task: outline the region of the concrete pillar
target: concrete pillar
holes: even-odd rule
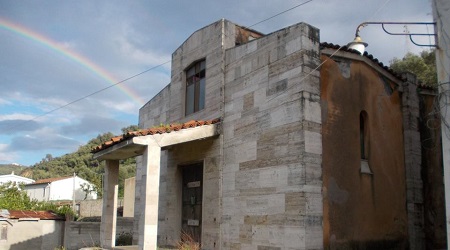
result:
[[[425,249],[425,242],[423,198],[423,193],[422,168],[421,164],[422,160],[420,134],[418,121],[420,116],[419,105],[419,99],[417,89],[417,79],[412,73],[406,73],[401,76],[407,79],[403,84],[402,105],[403,121],[404,151],[406,182],[406,194],[408,221],[408,226],[409,246],[411,250],[418,249]]]
[[[119,164],[119,160],[106,160],[106,163],[104,179],[103,200],[102,216],[101,220],[100,231],[100,243],[102,248],[110,249],[115,246],[116,225],[117,215],[117,207],[118,185]]]
[[[142,170],[141,191],[140,196],[141,194],[140,202],[136,208],[140,210],[140,215],[138,228],[139,232],[139,249],[145,250],[157,248],[158,211],[159,191],[160,169],[160,164],[161,148],[156,144],[149,143],[143,155]]]

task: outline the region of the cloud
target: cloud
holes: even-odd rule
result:
[[[13,152],[11,152],[7,150],[9,145],[5,144],[0,144],[0,156],[1,162],[7,163],[10,162],[14,162],[18,158],[17,153]]]
[[[71,151],[76,149],[81,143],[75,139],[64,136],[60,134],[54,133],[54,131],[49,129],[43,129],[33,133],[14,137],[12,139],[10,144],[7,148],[7,150],[12,152],[17,151],[30,151],[46,149],[47,150],[62,150]]]
[[[108,1],[76,1],[67,3],[39,1],[11,1],[0,8],[0,15],[39,34],[44,35],[70,51],[86,58],[114,79],[109,81],[89,66],[72,59],[65,54],[16,33],[0,28],[2,43],[0,50],[0,80],[2,87],[0,119],[1,145],[11,144],[0,149],[0,160],[7,154],[20,154],[20,161],[34,159],[30,148],[38,148],[39,153],[53,153],[55,147],[59,153],[76,149],[80,143],[99,133],[121,131],[119,129],[137,122],[140,105],[136,101],[138,95],[145,103],[170,82],[170,63],[121,84],[134,93],[130,94],[123,88],[114,87],[84,99],[80,99],[115,83],[169,60],[173,52],[195,31],[223,18],[244,26],[249,26],[299,4],[299,1],[237,1],[144,1],[120,2]],[[319,28],[321,41],[344,45],[353,40],[356,27],[362,22],[379,20],[394,21],[429,21],[433,18],[426,13],[431,11],[429,1],[400,0],[396,1],[323,0],[311,2],[252,27],[266,34],[299,22],[305,22]],[[385,64],[394,57],[400,57],[409,50],[404,39],[397,37],[393,38],[383,33],[380,27],[365,27],[361,34],[364,40],[369,43],[368,51]],[[34,116],[45,115],[30,122],[24,122]],[[71,105],[58,109],[78,99]],[[13,150],[5,154],[7,148]],[[19,152],[23,147],[27,152]],[[411,46],[414,51],[419,47]],[[54,109],[59,110],[45,114]]]
[[[34,116],[29,114],[13,113],[15,114],[0,115],[0,121],[11,120],[30,120],[34,118]]]
[[[97,134],[101,131],[108,132],[118,132],[121,128],[126,127],[133,124],[128,124],[127,122],[116,119],[110,118],[87,115],[82,117],[77,122],[70,125],[62,126],[61,129],[61,133],[65,135],[74,135],[93,134]]]
[[[11,119],[9,120],[4,120],[0,121],[0,134],[9,135],[19,133],[26,131],[35,131],[43,127],[42,126],[41,124],[37,122],[32,120],[15,119]]]
[[[13,104],[11,101],[1,98],[0,99],[0,105],[9,105]]]

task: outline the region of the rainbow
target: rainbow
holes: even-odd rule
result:
[[[0,28],[7,30],[26,38],[62,55],[68,58],[72,61],[80,65],[84,68],[91,72],[95,75],[107,81],[109,84],[114,85],[120,81],[113,76],[113,75],[106,70],[101,67],[82,55],[71,50],[59,43],[43,35],[36,32],[25,27],[7,20],[0,18]],[[115,85],[124,93],[132,99],[136,103],[141,106],[145,104],[145,102],[138,94],[128,87],[122,84]]]

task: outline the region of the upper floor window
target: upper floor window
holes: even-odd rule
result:
[[[205,66],[206,64],[205,59],[197,62],[187,69],[186,72],[186,115],[188,115],[204,109],[205,103]]]

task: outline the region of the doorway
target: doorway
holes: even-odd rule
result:
[[[203,183],[203,163],[197,163],[195,164],[186,165],[181,167],[182,173],[182,231],[185,237],[187,236],[196,242],[201,243],[202,217],[202,197]]]

